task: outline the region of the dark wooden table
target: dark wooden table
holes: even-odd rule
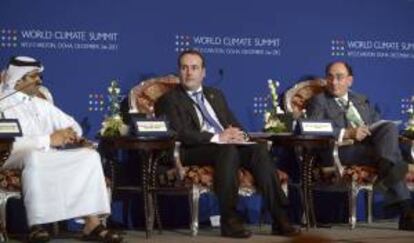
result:
[[[14,138],[0,138],[0,167],[2,167],[4,163],[8,158],[11,152],[14,140]]]
[[[136,175],[141,176],[142,182],[141,187],[137,186],[113,186],[113,191],[120,190],[126,190],[141,191],[144,199],[144,209],[145,219],[146,237],[149,238],[152,232],[154,224],[154,216],[157,217],[157,221],[160,222],[157,206],[156,197],[154,193],[156,186],[156,173],[158,165],[158,162],[163,151],[174,149],[175,145],[175,139],[170,137],[141,137],[130,136],[126,137],[99,137],[100,144],[104,150],[108,151],[123,150],[128,150],[140,152],[141,172]],[[110,159],[110,163],[114,163],[114,159]],[[112,169],[112,178],[114,178],[114,172]]]
[[[330,136],[308,135],[296,135],[292,133],[251,133],[250,136],[253,139],[266,139],[272,142],[272,146],[294,147],[294,148],[300,163],[302,204],[305,215],[307,228],[316,226],[316,220],[314,210],[312,191],[312,173],[313,165],[316,153],[315,154],[315,149],[327,148],[334,151],[335,147],[335,138]]]

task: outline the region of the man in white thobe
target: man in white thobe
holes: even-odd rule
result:
[[[38,225],[74,218],[83,217],[85,220],[84,235],[88,236],[92,233],[97,234],[98,239],[107,242],[118,242],[122,241],[121,237],[100,225],[99,215],[108,215],[110,211],[110,204],[99,154],[95,150],[88,148],[78,148],[64,149],[67,147],[79,143],[82,131],[79,125],[75,120],[48,101],[35,96],[42,81],[40,74],[43,70],[43,66],[33,58],[20,56],[12,58],[7,68],[3,74],[3,81],[0,88],[1,97],[9,96],[0,102],[0,111],[5,118],[16,118],[20,123],[23,135],[15,140],[11,154],[2,167],[10,169],[15,168],[22,169],[22,191],[27,214],[28,223],[31,228],[31,234],[29,234],[29,241],[36,242],[45,242],[49,240],[47,232]],[[100,231],[93,232],[99,225]]]

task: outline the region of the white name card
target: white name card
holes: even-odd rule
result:
[[[20,136],[22,136],[22,131],[19,123],[17,119],[0,119],[0,137],[5,138]]]
[[[136,125],[138,133],[139,132],[157,132],[155,133],[162,132],[167,132],[168,130],[167,126],[165,121],[143,120],[139,120],[141,121],[136,121]]]
[[[300,132],[301,134],[318,135],[333,135],[334,131],[333,126],[331,121],[318,121],[302,120],[299,122],[300,128]]]
[[[333,132],[332,124],[331,123],[313,122],[304,122],[303,125],[303,131],[308,132]]]

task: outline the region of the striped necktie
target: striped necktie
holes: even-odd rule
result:
[[[199,92],[195,92],[192,94],[195,98],[197,107],[198,107],[200,112],[201,112],[203,118],[203,122],[204,120],[209,128],[210,127],[214,128],[215,132],[215,133],[219,133],[223,131],[222,127],[218,124],[218,123],[211,115],[208,111],[204,103],[204,97],[202,92],[200,90]]]

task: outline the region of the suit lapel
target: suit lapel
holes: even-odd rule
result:
[[[225,128],[227,124],[226,125],[226,120],[224,116],[225,114],[225,112],[223,110],[223,104],[221,104],[220,99],[218,99],[217,95],[214,91],[214,90],[207,87],[203,87],[203,92],[205,97],[208,101],[213,109],[221,125]]]
[[[342,107],[336,102],[334,97],[333,96],[329,94],[325,94],[327,100],[327,104],[328,108],[327,110],[331,119],[336,121],[345,119],[344,118],[344,111]]]
[[[357,110],[362,119],[365,123],[365,124],[369,124],[369,122],[368,115],[369,115],[368,111],[368,107],[366,104],[366,99],[356,95],[351,92],[349,92],[349,98],[352,102],[354,106]]]
[[[189,114],[194,124],[196,124],[197,128],[200,129],[201,129],[201,125],[197,115],[196,111],[194,107],[194,102],[188,95],[184,89],[180,86],[179,91],[179,96],[184,109],[187,112],[189,112]]]

